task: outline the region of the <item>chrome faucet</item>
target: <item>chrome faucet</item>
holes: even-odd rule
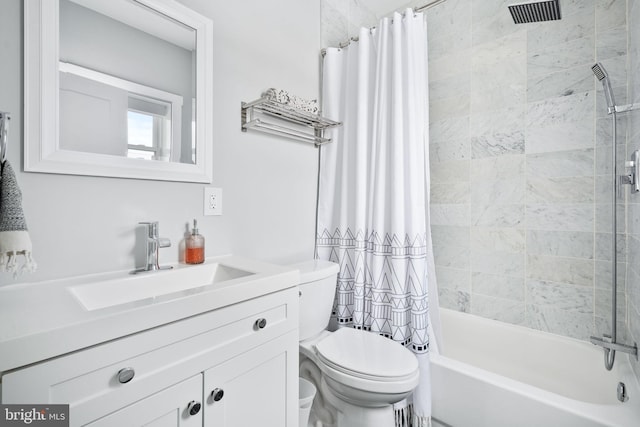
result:
[[[167,238],[158,237],[158,230],[159,226],[158,222],[141,222],[140,224],[147,226],[146,255],[146,267],[134,271],[133,273],[171,269],[172,266],[159,267],[159,249],[169,247],[171,246],[171,241]]]

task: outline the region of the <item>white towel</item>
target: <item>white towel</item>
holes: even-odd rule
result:
[[[282,89],[270,88],[264,92],[262,96],[270,100],[278,102],[289,106],[299,110],[318,115],[319,111],[318,101],[314,99],[314,100],[305,99],[295,95],[291,94],[287,91]]]
[[[15,277],[24,272],[32,272],[36,270],[37,266],[31,254],[32,244],[27,228],[22,205],[22,194],[17,182],[15,174],[9,162],[5,161],[1,166],[0,179],[0,272],[11,272]],[[24,262],[19,263],[19,256],[24,256]]]

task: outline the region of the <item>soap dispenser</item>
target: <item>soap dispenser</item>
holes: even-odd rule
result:
[[[185,243],[185,262],[188,264],[199,264],[204,262],[204,237],[198,233],[197,222],[194,218],[193,228],[191,234],[186,238]]]

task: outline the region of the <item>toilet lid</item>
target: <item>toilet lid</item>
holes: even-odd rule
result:
[[[376,334],[351,328],[341,328],[319,341],[316,345],[317,352],[321,359],[335,368],[352,373],[359,376],[374,377],[383,380],[390,380],[414,375],[419,366],[416,358],[411,351],[396,343],[391,340]]]

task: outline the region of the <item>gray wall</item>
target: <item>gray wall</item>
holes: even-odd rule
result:
[[[198,184],[60,175],[22,172],[22,106],[23,102],[22,31],[22,0],[3,1],[0,17],[0,109],[13,114],[9,143],[9,159],[18,171],[17,178],[23,193],[23,204],[39,268],[36,273],[23,276],[16,281],[9,274],[0,274],[0,284],[25,282],[107,271],[132,269],[141,262],[143,247],[135,238],[138,222],[152,220],[160,221],[160,234],[171,239],[173,247],[161,250],[161,263],[176,261],[180,258],[179,245],[190,221],[197,217],[200,231],[206,237],[206,256],[231,253],[279,263],[286,263],[312,258],[314,241],[317,150],[310,144],[292,141],[260,133],[241,133],[240,128],[240,103],[258,98],[262,91],[270,87],[282,87],[304,97],[315,98],[318,92],[318,67],[320,40],[320,6],[317,0],[250,0],[239,6],[230,2],[213,2],[205,0],[181,0],[184,4],[210,17],[214,23],[214,94],[213,135],[214,176],[212,186],[223,188],[223,216],[203,217],[203,184]]]

